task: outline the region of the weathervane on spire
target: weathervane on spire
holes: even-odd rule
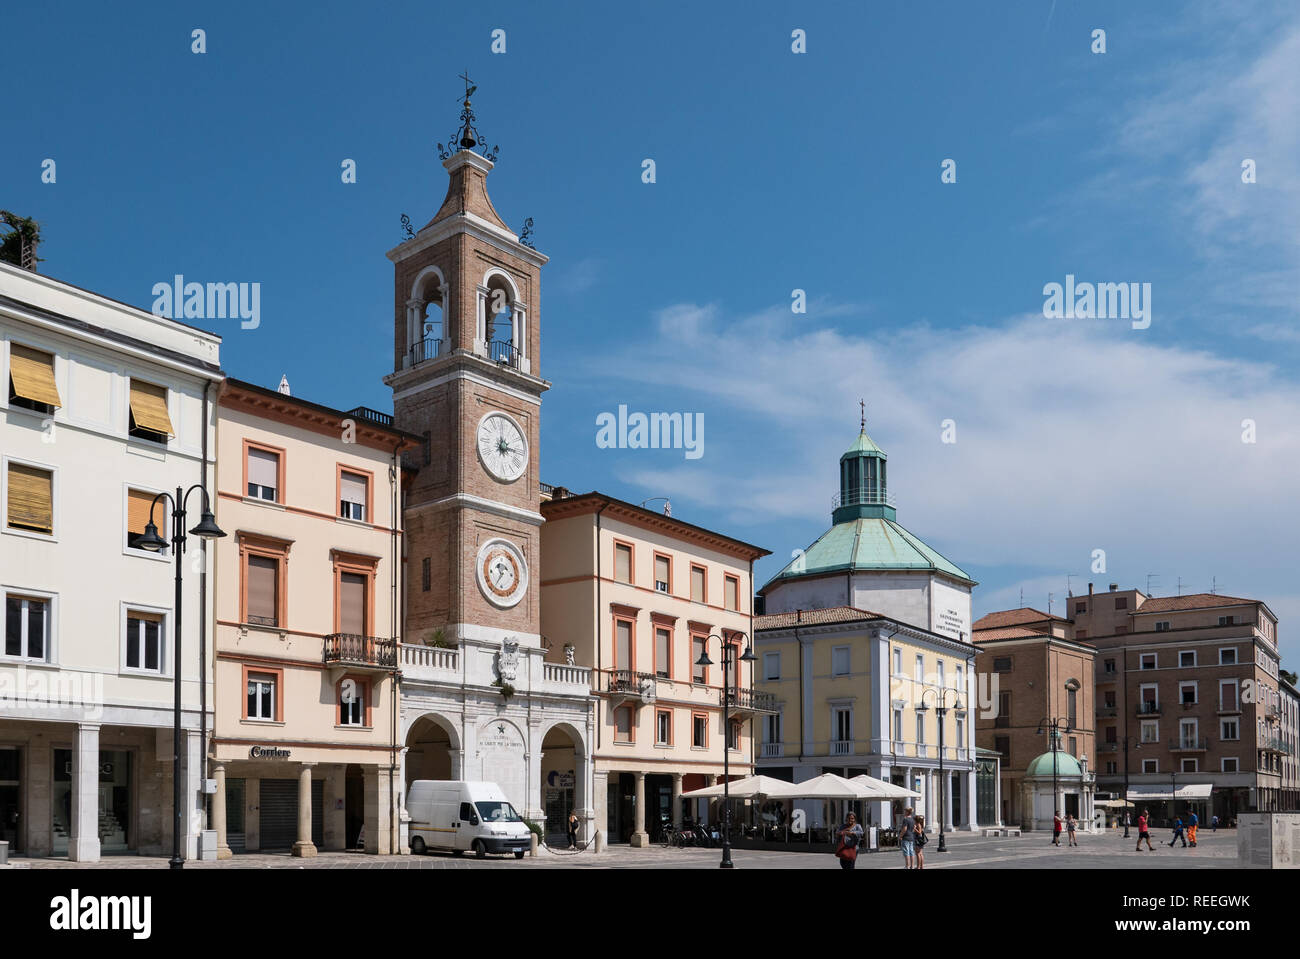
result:
[[[861,418],[861,428],[862,432],[865,432],[865,400],[860,398]]]
[[[465,82],[465,87],[460,118],[460,124],[446,146],[442,142],[438,143],[440,159],[446,160],[455,152],[462,150],[471,150],[476,146],[483,147],[484,141],[474,125],[476,119],[471,106],[471,98],[478,88],[472,83],[466,72],[459,76]],[[499,147],[494,145],[490,151],[483,149],[481,155],[492,162],[496,161]]]

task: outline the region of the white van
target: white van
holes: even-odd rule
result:
[[[409,841],[412,854],[422,854],[427,850],[451,850],[455,856],[471,849],[479,859],[490,853],[513,853],[518,860],[530,847],[530,830],[496,783],[479,782],[416,780],[410,784],[405,805],[410,816]]]

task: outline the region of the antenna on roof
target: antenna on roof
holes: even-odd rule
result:
[[[1181,577],[1178,577],[1177,582],[1177,595],[1181,597]]]
[[[1217,593],[1217,577],[1212,577],[1212,585],[1210,591],[1212,595]]]
[[[861,431],[865,433],[865,400],[860,398],[860,407],[861,411],[860,424]]]
[[[1052,606],[1054,594],[1050,592],[1048,594],[1048,610],[1047,610],[1049,617],[1051,614]]]
[[[1072,597],[1072,587],[1071,582],[1073,574],[1067,574],[1067,597]]]
[[[1023,585],[1019,590],[1020,596],[1019,607],[1024,609],[1023,589]]]
[[[1151,588],[1152,579],[1158,579],[1160,574],[1148,573],[1147,576],[1147,587],[1146,592],[1149,597],[1154,595]]]

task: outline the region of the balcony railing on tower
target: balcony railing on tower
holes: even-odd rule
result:
[[[410,347],[408,358],[408,366],[413,366],[436,358],[442,351],[443,340],[439,338],[425,338]]]
[[[832,500],[832,511],[842,506],[875,505],[897,506],[893,493],[883,493],[878,489],[853,489],[845,493],[837,493]]]
[[[397,644],[391,639],[346,633],[326,634],[323,643],[323,663],[328,664],[379,669],[395,669],[397,665]]]
[[[490,361],[518,370],[522,368],[522,354],[512,343],[504,341],[492,341],[488,343]]]

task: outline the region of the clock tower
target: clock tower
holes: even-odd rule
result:
[[[507,227],[490,201],[485,184],[497,151],[484,152],[475,124],[468,83],[459,130],[441,155],[449,177],[445,199],[430,221],[387,254],[395,267],[394,372],[384,380],[393,389],[395,426],[425,439],[414,460],[419,472],[408,486],[405,508],[406,642],[419,644],[440,628],[447,644],[539,647],[539,420],[541,395],[550,385],[540,377],[540,272],[547,259]]]

